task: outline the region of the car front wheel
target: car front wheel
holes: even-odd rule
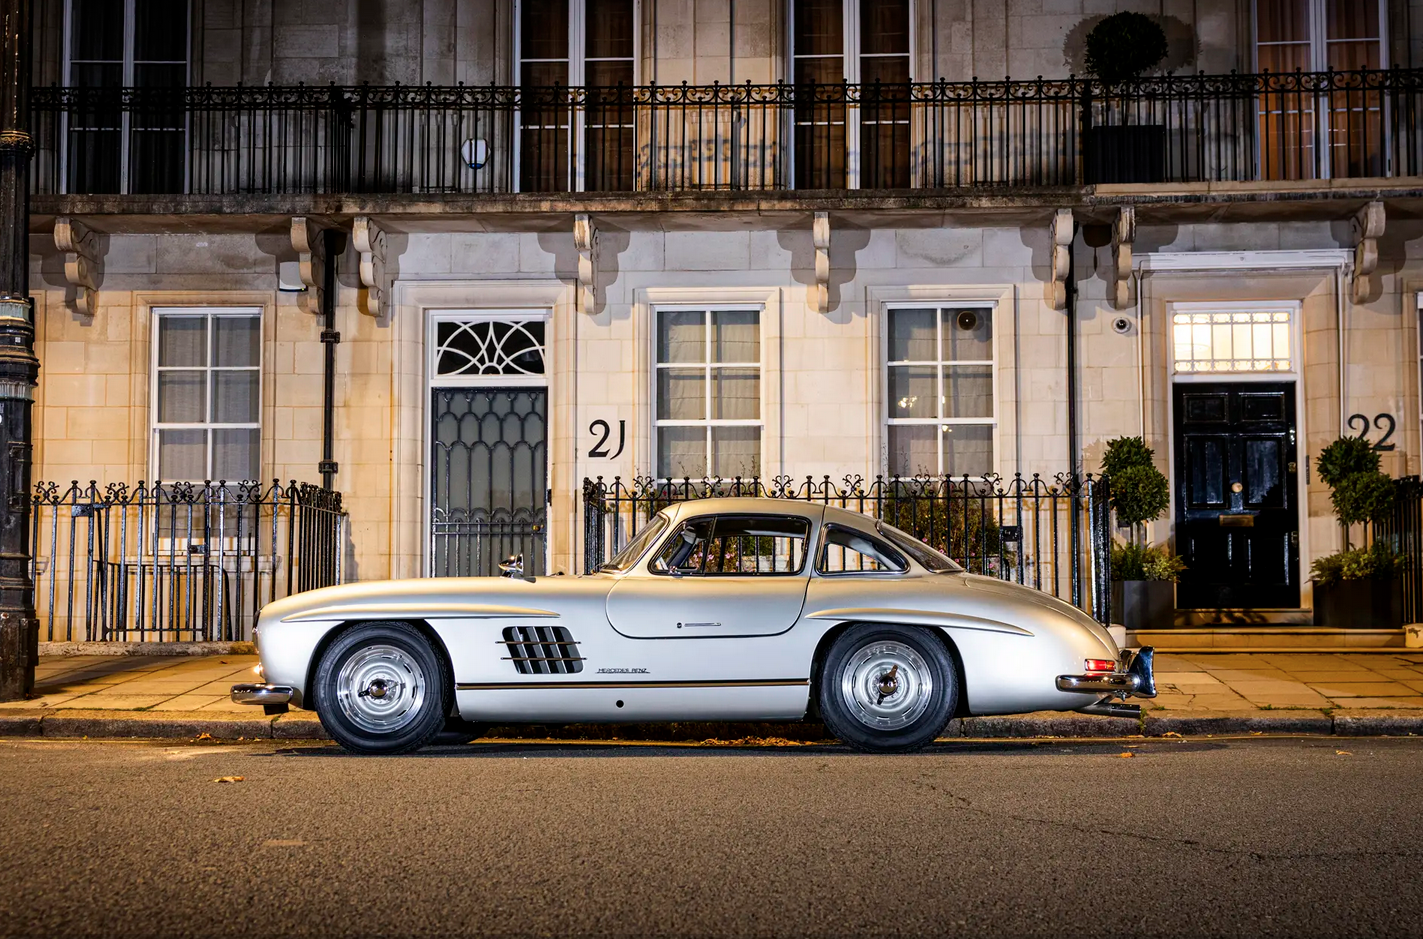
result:
[[[314,680],[316,708],[324,728],[344,749],[361,754],[395,754],[414,750],[432,741],[444,727],[450,708],[450,685],[443,659],[419,631],[405,623],[374,623],[354,627],[341,634],[322,655]]]
[[[849,746],[869,752],[902,752],[922,748],[935,740],[956,708],[958,692],[957,670],[944,644],[925,630],[893,625],[864,624],[853,626],[835,640],[828,653],[819,683],[819,704],[826,727]]]

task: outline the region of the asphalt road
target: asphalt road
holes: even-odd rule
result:
[[[0,813],[8,849],[0,871],[0,937],[159,936],[294,936],[691,935],[1210,936],[1423,936],[1423,739],[1257,738],[1107,742],[955,743],[912,756],[868,757],[829,747],[744,750],[614,746],[471,745],[394,759],[348,757],[328,745],[0,741]]]

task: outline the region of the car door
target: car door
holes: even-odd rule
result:
[[[608,594],[607,615],[615,631],[632,638],[713,638],[775,635],[789,630],[800,616],[809,580],[808,550],[813,526],[809,517],[745,513],[695,516],[679,524],[642,568],[621,578]]]

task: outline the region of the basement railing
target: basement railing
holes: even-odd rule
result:
[[[295,593],[342,582],[346,519],[340,493],[303,483],[280,484],[172,483],[90,485],[38,483],[34,490],[31,539],[36,606],[43,641],[250,641],[258,610],[267,603]]]
[[[1404,177],[1423,174],[1423,68],[1384,70],[1168,76],[1107,85],[1091,79],[880,84],[806,84],[612,87],[314,86],[34,89],[32,122],[38,149],[32,175],[35,193],[230,195],[299,193],[462,194],[732,190],[944,190],[1098,184]]]

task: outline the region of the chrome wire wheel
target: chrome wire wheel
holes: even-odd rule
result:
[[[400,731],[417,719],[428,690],[428,680],[419,662],[406,650],[387,644],[376,644],[357,649],[340,667],[336,681],[337,700],[342,713],[349,721],[363,731],[379,734],[388,734]]]
[[[878,640],[859,648],[846,659],[840,674],[840,694],[849,712],[863,725],[874,730],[891,731],[911,725],[922,716],[932,703],[934,691],[933,671],[916,649],[904,643],[891,640]]]

